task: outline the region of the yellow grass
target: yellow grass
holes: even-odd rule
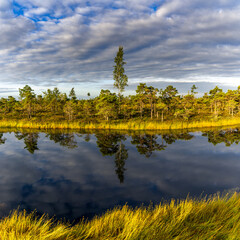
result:
[[[188,199],[177,202],[173,200],[169,203],[161,204],[155,207],[131,209],[127,206],[116,208],[114,210],[106,212],[103,216],[96,217],[92,220],[88,221],[83,220],[74,226],[60,222],[55,222],[45,216],[38,218],[32,213],[28,215],[24,212],[14,211],[10,216],[0,220],[0,239],[5,240],[9,239],[14,240],[28,240],[37,239],[41,240],[62,239],[106,239],[111,240],[116,239],[133,240],[158,239],[169,240],[173,239],[178,240],[182,239],[186,240],[191,239],[204,239],[209,240],[216,239],[240,239],[240,195],[236,193],[230,197],[226,196],[221,198],[216,196],[209,199],[197,200]]]
[[[57,122],[49,121],[40,121],[34,120],[30,121],[26,120],[0,120],[0,128],[19,128],[42,129],[101,129],[124,130],[158,130],[181,129],[186,129],[201,128],[212,127],[231,126],[240,124],[240,118],[228,118],[224,119],[221,119],[217,121],[213,120],[205,120],[186,122],[172,121],[174,122],[164,122],[147,120],[143,121],[139,120],[119,121],[113,121],[89,122],[75,121],[71,122],[65,121]]]

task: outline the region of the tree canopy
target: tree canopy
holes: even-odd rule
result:
[[[164,90],[149,86],[145,83],[139,83],[136,89],[136,95],[121,96],[121,112],[119,112],[119,103],[117,94],[107,89],[102,89],[97,97],[92,97],[88,96],[88,99],[77,99],[74,88],[72,88],[69,94],[63,93],[57,88],[52,89],[48,89],[41,94],[36,95],[31,87],[27,85],[19,90],[19,100],[11,96],[0,99],[0,119],[24,119],[51,120],[85,121],[114,120],[123,119],[127,120],[132,119],[146,119],[163,121],[186,121],[203,119],[203,120],[229,117],[240,116],[240,93],[239,88],[225,92],[217,86],[201,97],[196,97],[196,85],[191,88],[188,94],[184,95],[180,95],[177,89],[171,85],[167,86]]]

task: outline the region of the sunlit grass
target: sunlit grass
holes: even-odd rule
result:
[[[74,226],[60,222],[55,222],[45,216],[38,219],[34,213],[28,215],[24,212],[14,211],[10,216],[0,220],[0,239],[24,240],[37,239],[98,239],[123,239],[127,240],[154,239],[186,239],[240,239],[240,195],[236,193],[230,197],[226,196],[221,198],[217,196],[208,199],[198,200],[189,199],[178,201],[173,200],[169,203],[165,203],[154,207],[144,208],[144,207],[133,209],[127,206],[120,207],[107,212],[102,216],[96,217],[88,222],[83,220]]]
[[[70,121],[72,122],[64,121],[58,121],[54,122],[54,121],[20,120],[0,120],[0,128],[19,128],[42,129],[100,129],[123,130],[158,130],[181,129],[186,129],[201,128],[212,127],[231,126],[240,124],[240,118],[225,118],[227,119],[213,120],[204,120],[184,122],[178,121],[170,121],[162,122],[154,120],[136,120],[122,121],[118,120],[114,121],[87,122],[81,121]]]

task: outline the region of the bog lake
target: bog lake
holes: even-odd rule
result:
[[[205,129],[194,131],[174,131],[156,132],[152,131],[144,132],[94,131],[90,132],[54,131],[39,132],[34,130],[0,129],[0,217],[7,215],[14,209],[25,209],[29,212],[35,210],[40,214],[45,213],[58,219],[63,218],[70,221],[76,221],[83,217],[91,219],[94,215],[99,215],[114,207],[126,204],[133,207],[158,203],[172,199],[184,199],[188,196],[197,198],[212,194],[238,190],[240,184],[240,131],[237,127],[222,129]]]

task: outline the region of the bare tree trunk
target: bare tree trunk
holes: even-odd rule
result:
[[[150,103],[151,107],[151,119],[153,119],[153,109],[152,98]]]
[[[156,118],[156,105],[157,104],[153,103],[154,115]]]
[[[215,101],[214,108],[214,113],[216,116],[217,112],[217,108],[216,103]]]
[[[121,115],[121,94],[119,90],[118,97],[119,103],[118,114]]]
[[[29,104],[28,111],[28,117],[30,120],[31,116],[31,104]]]
[[[140,116],[142,120],[143,105],[142,100],[140,103]]]

